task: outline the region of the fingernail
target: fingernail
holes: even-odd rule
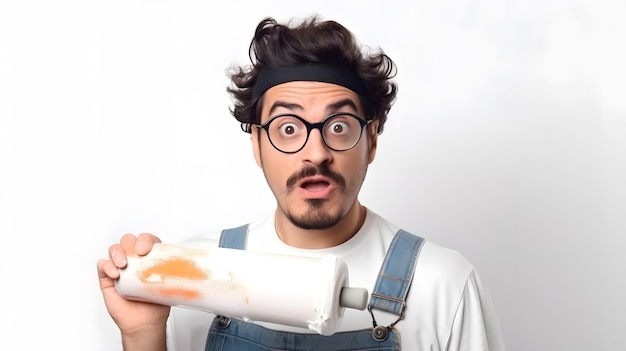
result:
[[[119,255],[117,251],[114,251],[112,255],[112,259],[115,265],[119,267],[120,266],[122,266],[126,264],[126,260],[124,256]]]
[[[147,243],[144,241],[138,241],[136,245],[136,251],[140,252],[142,254],[146,253],[148,251],[149,247],[148,243]]]

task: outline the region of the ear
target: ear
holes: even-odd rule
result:
[[[379,120],[374,120],[368,126],[367,130],[369,143],[368,144],[369,147],[368,152],[368,163],[370,164],[374,161],[376,153],[377,148],[378,132],[377,134],[379,124]]]
[[[251,131],[251,140],[254,157],[256,162],[258,166],[262,168],[262,159],[260,153],[260,135],[259,128],[257,128],[253,127]]]

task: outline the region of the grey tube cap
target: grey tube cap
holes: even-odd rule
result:
[[[343,287],[340,294],[340,306],[346,308],[351,308],[360,310],[364,310],[366,308],[368,300],[368,293],[367,289],[363,288]]]

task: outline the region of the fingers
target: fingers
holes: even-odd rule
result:
[[[130,255],[135,254],[135,249],[137,238],[135,235],[131,234],[124,234],[120,240],[120,244],[122,247],[126,256]]]
[[[123,248],[124,252],[126,256],[134,254],[137,254],[142,256],[148,254],[151,250],[154,243],[159,243],[162,241],[157,237],[148,233],[144,233],[137,236],[137,237],[131,234],[126,234],[120,239],[120,244]]]
[[[127,255],[127,251],[122,244],[115,244],[109,247],[109,257],[112,264],[118,268],[123,268],[125,267],[127,263],[126,256]]]
[[[154,243],[159,243],[162,241],[157,237],[148,233],[143,233],[138,236],[134,247],[134,251],[139,255],[145,255],[149,253],[152,249]]]
[[[129,255],[146,255],[152,250],[153,244],[162,242],[159,238],[151,234],[144,233],[137,236],[130,234],[126,234],[121,238],[119,243],[111,245],[108,251],[109,259],[100,259],[97,263],[98,276],[101,290],[104,291],[115,286],[115,280],[120,277],[120,273],[119,269],[126,267],[128,262],[126,257]]]
[[[160,244],[161,240],[157,237],[148,233],[144,233],[137,236],[130,234],[125,234],[120,240],[120,244],[115,244],[110,246],[108,251],[110,259],[117,268],[124,268],[127,263],[127,256],[136,254],[142,256],[148,254],[151,250],[155,242]]]
[[[101,290],[113,286],[114,284],[113,280],[119,278],[120,273],[118,269],[111,260],[102,259],[97,262],[98,277],[100,282]]]

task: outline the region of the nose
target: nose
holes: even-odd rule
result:
[[[307,141],[304,147],[300,152],[303,162],[308,162],[316,165],[320,165],[324,163],[328,163],[332,158],[332,151],[327,146],[324,141],[320,129],[313,129],[310,133]]]

